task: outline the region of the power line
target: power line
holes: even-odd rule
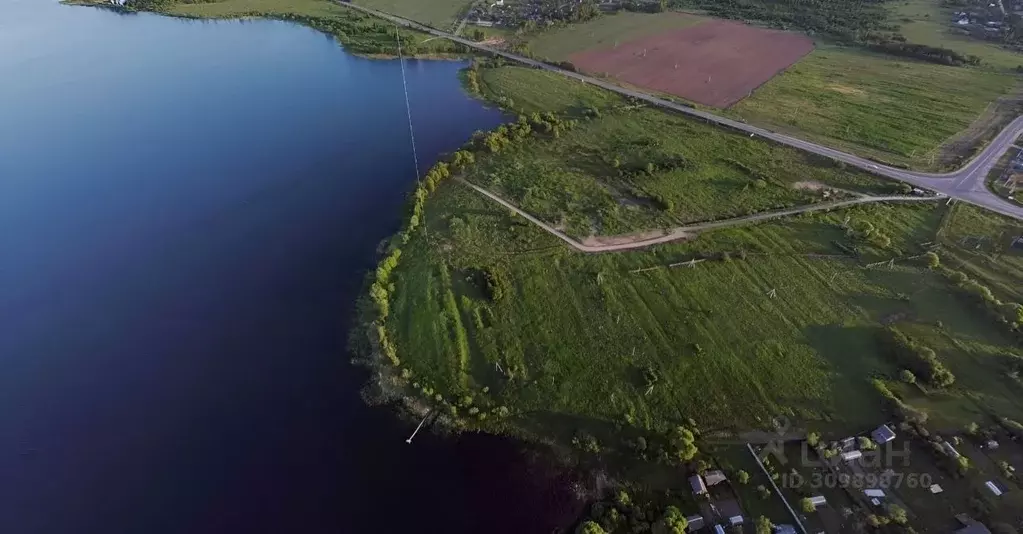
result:
[[[407,83],[400,43],[400,33],[397,25],[395,24],[397,48],[401,70],[404,95],[406,106],[410,135],[411,145],[414,157],[415,175],[418,183],[420,176],[418,158],[415,142],[413,125],[412,121],[410,105],[407,87]]]

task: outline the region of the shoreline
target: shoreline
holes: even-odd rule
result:
[[[148,13],[167,17],[190,20],[269,20],[294,23],[319,32],[332,38],[348,53],[357,57],[376,60],[393,60],[399,57],[396,53],[382,52],[378,49],[370,50],[368,44],[360,42],[360,38],[372,37],[375,32],[367,31],[352,33],[340,31],[336,33],[328,28],[329,24],[344,21],[352,23],[358,22],[363,17],[376,21],[383,19],[367,14],[352,16],[357,11],[345,10],[345,15],[337,19],[310,15],[294,11],[243,11],[206,16],[200,14],[176,12],[163,9],[140,9],[122,6],[99,0],[59,0],[62,5],[105,9],[126,15],[142,13]],[[465,61],[475,56],[472,50],[460,45],[443,41],[437,41],[447,47],[441,51],[431,49],[423,52],[408,53],[403,49],[402,57],[406,59],[445,61]],[[429,38],[427,34],[413,29],[404,28],[400,30],[402,37],[413,35]],[[384,46],[393,48],[394,32],[388,34],[391,42]],[[184,4],[191,6],[201,6],[201,4]],[[447,48],[457,49],[449,52]]]

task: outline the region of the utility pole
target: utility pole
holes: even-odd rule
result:
[[[412,444],[412,441],[427,419],[432,411],[427,413],[411,435],[406,440],[406,444]]]

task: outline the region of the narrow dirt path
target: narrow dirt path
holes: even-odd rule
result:
[[[581,252],[590,253],[610,252],[637,249],[693,237],[699,232],[765,221],[802,213],[841,208],[855,205],[879,202],[910,202],[933,201],[947,198],[943,196],[931,196],[927,197],[899,195],[883,196],[870,196],[864,195],[854,199],[805,205],[799,207],[763,212],[747,216],[677,227],[666,231],[662,230],[656,231],[658,235],[652,236],[650,232],[613,236],[597,236],[587,239],[588,243],[580,242],[488,190],[457,177],[456,180],[516,213]]]

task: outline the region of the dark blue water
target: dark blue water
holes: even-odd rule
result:
[[[398,63],[354,58],[320,33],[275,21],[196,22],[57,5],[51,0],[0,0],[0,532],[7,534],[148,533],[549,532],[572,506],[557,476],[504,441],[477,437],[451,441],[425,434],[411,447],[402,442],[410,429],[384,408],[365,408],[357,393],[365,376],[347,363],[346,331],[363,273],[375,263],[375,248],[400,222],[400,208],[414,178]],[[474,130],[497,126],[503,116],[464,96],[456,76],[460,62],[409,62],[407,75],[422,165],[459,146]]]

